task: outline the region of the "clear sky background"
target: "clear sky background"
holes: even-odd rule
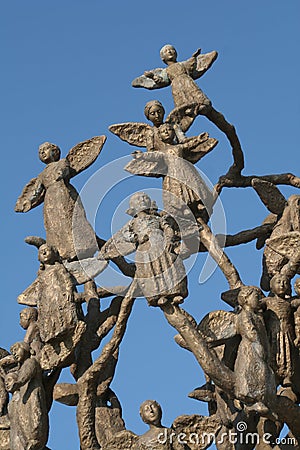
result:
[[[1,210],[2,218],[1,249],[2,255],[1,290],[0,345],[7,348],[25,335],[18,323],[19,307],[16,297],[34,280],[38,267],[36,250],[23,242],[26,235],[44,236],[41,206],[25,214],[14,214],[14,204],[25,184],[44,169],[37,155],[38,146],[46,140],[61,146],[63,156],[77,143],[93,136],[105,134],[108,138],[101,155],[94,165],[72,181],[79,192],[94,173],[113,160],[130,154],[134,149],[108,132],[109,124],[130,121],[145,121],[143,110],[146,102],[154,98],[162,101],[168,113],[173,106],[170,88],[153,91],[132,89],[131,81],[147,69],[162,67],[158,51],[164,44],[171,43],[177,48],[179,60],[187,59],[199,46],[203,52],[218,50],[219,57],[210,70],[199,81],[199,85],[212,101],[215,108],[223,113],[235,126],[243,147],[246,163],[245,174],[264,174],[288,172],[299,174],[299,128],[300,110],[299,79],[300,5],[297,0],[254,0],[250,2],[234,0],[142,2],[138,1],[112,2],[97,0],[14,1],[0,4],[1,88]],[[206,413],[206,405],[186,397],[188,393],[203,383],[202,371],[191,354],[177,347],[173,339],[175,333],[166,322],[160,310],[148,307],[145,299],[138,299],[135,304],[122,345],[116,376],[112,386],[121,401],[127,427],[137,433],[145,433],[146,427],[139,418],[139,405],[147,398],[159,400],[163,409],[163,423],[168,426],[179,414]],[[183,306],[199,320],[210,310],[226,308],[219,296],[228,286],[219,269],[203,284],[199,284],[199,277],[205,258],[202,254],[189,272],[189,296]],[[225,189],[221,197],[226,215],[228,233],[233,233],[260,224],[268,213],[253,190],[249,189]],[[121,223],[127,221],[125,199],[135,190],[159,188],[162,181],[139,177],[113,184],[102,202],[95,223],[97,234],[107,239],[111,234],[111,224],[114,210],[118,209]],[[223,135],[203,117],[198,117],[189,133],[190,137],[206,130],[220,141],[216,149],[198,164],[213,183],[231,166],[231,149]],[[75,418],[75,408],[55,404],[51,413],[51,430],[48,446],[54,450],[71,450],[79,448]],[[259,285],[262,252],[252,243],[228,251],[244,282]],[[283,194],[297,193],[295,189],[282,188]],[[103,277],[108,285],[113,281],[109,273]],[[100,195],[95,187],[93,202]],[[94,217],[88,206],[87,211],[92,222]],[[68,379],[67,371],[62,379]]]

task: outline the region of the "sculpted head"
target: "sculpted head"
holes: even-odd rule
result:
[[[45,142],[39,146],[39,157],[42,162],[46,164],[48,164],[51,162],[58,161],[60,158],[61,153],[60,148],[56,145],[49,142]]]
[[[170,62],[176,62],[177,60],[177,52],[175,48],[172,45],[168,44],[164,46],[163,46],[160,51],[160,56],[163,62],[167,64]]]
[[[43,264],[54,264],[54,262],[58,260],[58,255],[54,248],[47,244],[44,244],[39,247],[38,256],[39,261]]]
[[[165,110],[162,104],[157,100],[154,100],[150,101],[146,104],[144,109],[144,113],[147,119],[152,122],[154,126],[158,127],[159,126],[163,123],[164,116],[165,114]]]
[[[130,207],[127,213],[133,216],[134,216],[139,212],[147,210],[150,210],[152,207],[152,201],[151,199],[146,193],[142,192],[137,192],[130,197],[129,204]]]
[[[278,297],[283,297],[286,295],[291,295],[291,285],[290,280],[286,275],[282,274],[275,274],[270,281],[270,285],[271,291],[274,294],[280,296]]]
[[[140,409],[140,415],[145,424],[152,425],[161,426],[162,411],[161,407],[157,401],[153,400],[146,400],[141,404]]]
[[[22,362],[26,360],[26,359],[30,357],[30,349],[29,344],[26,343],[22,341],[18,342],[17,342],[11,346],[10,351],[14,358],[17,362]]]
[[[166,143],[173,143],[175,135],[175,133],[174,129],[171,124],[165,123],[159,127],[159,135],[162,141]]]
[[[35,322],[37,319],[37,317],[38,313],[36,308],[32,307],[27,307],[29,308],[24,308],[20,313],[20,325],[23,329],[27,329],[29,326],[31,322]]]
[[[243,286],[240,290],[238,296],[237,301],[238,299],[238,304],[243,308],[249,309],[253,311],[258,311],[260,308],[260,301],[264,296],[262,292],[258,287],[254,286]]]

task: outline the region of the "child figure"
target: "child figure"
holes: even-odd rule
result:
[[[273,294],[265,299],[266,306],[265,319],[271,350],[271,365],[275,373],[277,379],[277,383],[287,387],[292,385],[292,380],[294,379],[295,365],[298,359],[298,353],[294,343],[295,337],[293,310],[290,296],[291,292],[290,279],[281,273],[274,275],[270,282],[271,292]]]
[[[24,339],[23,338],[24,342],[28,343],[34,354],[38,356],[41,350],[42,346],[39,329],[37,321],[38,317],[38,312],[36,308],[32,307],[28,307],[21,310],[20,315],[20,325],[26,332]]]
[[[217,140],[208,139],[206,132],[196,137],[186,138],[183,143],[174,144],[175,134],[174,128],[169,123],[163,123],[158,130],[159,139],[156,143],[156,147],[154,151],[144,153],[139,151],[132,154],[134,159],[126,165],[125,169],[131,173],[138,175],[145,175],[163,178],[163,196],[164,210],[178,218],[190,218],[191,212],[196,218],[200,215],[207,222],[212,211],[213,201],[213,197],[212,193],[193,165],[213,149],[217,143]]]
[[[293,299],[291,303],[293,308],[297,309],[294,313],[295,334],[295,339],[294,343],[299,349],[300,345],[300,278],[297,278],[294,284],[294,289],[297,296],[297,297]]]
[[[120,231],[110,238],[102,248],[99,254],[99,258],[110,259],[120,254],[127,255],[137,250],[135,259],[136,267],[135,280],[142,294],[147,300],[149,305],[154,306],[160,306],[170,301],[176,304],[182,303],[187,294],[187,280],[184,266],[181,259],[176,253],[176,245],[178,241],[175,230],[171,225],[170,217],[166,216],[162,217],[157,211],[148,195],[142,192],[137,192],[130,199],[130,208],[127,212],[134,218],[123,227]]]
[[[24,342],[17,342],[11,348],[12,355],[18,366],[17,370],[7,374],[5,380],[6,389],[13,394],[8,407],[8,412],[10,420],[10,448],[17,450],[29,449],[34,450],[45,448],[48,437],[48,417],[45,393],[42,380],[42,370],[36,358],[30,356],[30,348],[28,344]]]
[[[38,273],[37,280],[33,282],[34,289],[27,289],[28,295],[28,302],[33,305],[37,306],[38,311],[37,320],[37,325],[42,343],[44,344],[41,351],[40,362],[44,370],[50,370],[56,367],[62,367],[66,360],[71,357],[80,338],[85,330],[85,326],[84,322],[79,320],[77,306],[75,303],[75,288],[71,276],[59,259],[58,253],[49,244],[44,244],[39,247],[38,258],[41,263],[41,267]]]

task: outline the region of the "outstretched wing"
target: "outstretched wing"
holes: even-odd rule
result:
[[[296,263],[300,263],[300,233],[297,231],[293,231],[286,233],[274,238],[266,239],[266,245],[283,257],[287,258],[291,261]]]
[[[191,104],[186,104],[182,106],[173,109],[166,118],[165,122],[173,125],[178,138],[179,142],[183,141],[185,137],[183,133],[189,129],[198,113],[199,103],[193,103]],[[178,127],[182,132],[182,136],[177,134]]]
[[[99,258],[106,259],[112,259],[116,258],[120,256],[124,256],[128,255],[136,250],[136,244],[135,237],[131,230],[130,222],[126,224],[107,241],[101,248],[99,254]]]
[[[170,85],[171,83],[170,79],[168,77],[166,69],[158,68],[147,72],[149,76],[142,75],[134,79],[132,83],[132,86],[138,88],[145,88],[150,90],[162,88]]]
[[[193,79],[196,79],[202,76],[212,65],[217,58],[218,57],[218,53],[216,51],[212,51],[212,52],[201,54],[197,57],[197,62],[196,66],[193,71],[192,75]]]
[[[214,138],[209,138],[207,133],[204,133],[203,142],[199,143],[199,144],[196,148],[192,149],[188,149],[188,148],[184,150],[184,157],[185,159],[193,164],[195,164],[204,156],[210,152],[215,148],[218,143],[218,140]]]
[[[284,209],[286,205],[286,200],[277,187],[273,183],[263,180],[256,178],[254,178],[251,183],[253,188],[254,188],[263,203],[271,213],[278,214],[282,214]]]
[[[127,142],[131,145],[134,145],[140,147],[147,147],[147,137],[152,131],[152,127],[149,125],[144,123],[128,122],[129,123],[116,124],[109,126],[109,130],[116,135],[121,139]]]
[[[26,212],[35,207],[39,205],[43,202],[45,194],[45,189],[41,184],[38,178],[33,178],[27,183],[22,192],[22,193],[17,200],[15,207],[15,212]]]
[[[70,168],[71,178],[89,167],[96,160],[100,153],[106,140],[106,136],[102,136],[97,136],[85,141],[78,144],[71,149],[66,157],[67,161],[69,162]]]
[[[224,344],[227,340],[237,335],[237,331],[236,323],[237,317],[236,313],[219,310],[217,311],[213,311],[206,315],[199,324],[197,328],[202,334],[205,338],[208,343],[212,346],[216,346]]]
[[[18,303],[23,305],[30,306],[37,306],[38,295],[39,289],[39,284],[38,277],[24,292],[19,295],[17,299]]]
[[[123,168],[132,174],[136,175],[154,177],[161,177],[167,173],[167,167],[164,160],[163,155],[159,152],[150,152],[146,153],[142,153],[139,157],[132,160]]]

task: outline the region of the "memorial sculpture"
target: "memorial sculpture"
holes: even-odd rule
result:
[[[44,142],[39,149],[39,158],[47,167],[26,185],[16,204],[16,212],[26,212],[44,202],[45,239],[31,236],[25,241],[38,249],[39,268],[36,279],[18,296],[18,303],[27,306],[20,311],[20,325],[25,331],[23,341],[12,345],[10,353],[0,348],[0,450],[46,450],[49,432],[48,416],[53,400],[75,408],[81,450],[203,449],[215,444],[218,450],[272,449],[285,426],[293,443],[289,448],[300,447],[300,278],[295,279],[294,296],[290,285],[300,268],[299,195],[295,194],[286,199],[277,186],[281,184],[300,188],[300,179],[291,173],[243,176],[244,156],[235,128],[217,111],[195,81],[209,69],[217,58],[217,52],[202,54],[198,49],[188,61],[178,62],[175,47],[166,44],[161,50],[161,58],[167,68],[148,71],[133,81],[133,86],[153,90],[171,85],[175,107],[164,121],[165,109],[159,100],[147,102],[144,113],[152,125],[141,122],[126,122],[109,126],[111,131],[129,144],[147,149],[134,151],[125,169],[135,175],[162,178],[162,211],[145,192],[132,193],[127,212],[132,218],[107,241],[101,239],[88,221],[79,195],[69,180],[91,165],[99,155],[106,140],[105,136],[94,137],[73,147],[65,158],[60,159],[60,148],[53,144]],[[162,408],[155,400],[147,400],[141,405],[140,416],[150,428],[142,437],[127,429],[122,417],[122,408],[117,395],[111,388],[123,338],[136,297],[144,297],[150,306],[159,310],[166,320],[177,332],[175,343],[193,354],[204,373],[206,384],[191,391],[189,397],[208,403],[208,416],[193,414],[176,417],[170,427],[161,426]],[[211,311],[198,322],[189,312],[188,279],[183,260],[199,252],[208,252],[217,263],[228,283],[229,290],[220,294],[231,310]],[[251,187],[270,213],[261,226],[232,235],[214,235],[210,222],[216,201],[224,188]],[[226,134],[232,149],[233,163],[210,189],[195,165],[217,145],[217,141],[201,129],[196,137],[185,136],[197,116],[205,116]],[[244,284],[235,265],[227,256],[225,248],[256,240],[256,247],[264,249],[261,290],[256,279],[251,286]],[[95,277],[106,268],[109,260],[115,262],[121,271],[131,278],[129,286],[97,286]],[[74,383],[60,383],[60,373],[70,368]],[[135,263],[128,263],[123,257],[135,252]],[[250,431],[256,438],[250,442],[241,438]],[[112,297],[107,307],[102,309],[100,300]],[[237,444],[229,440],[232,432],[240,437]],[[242,430],[238,425],[242,421],[247,426]],[[263,441],[267,432],[270,441]]]

